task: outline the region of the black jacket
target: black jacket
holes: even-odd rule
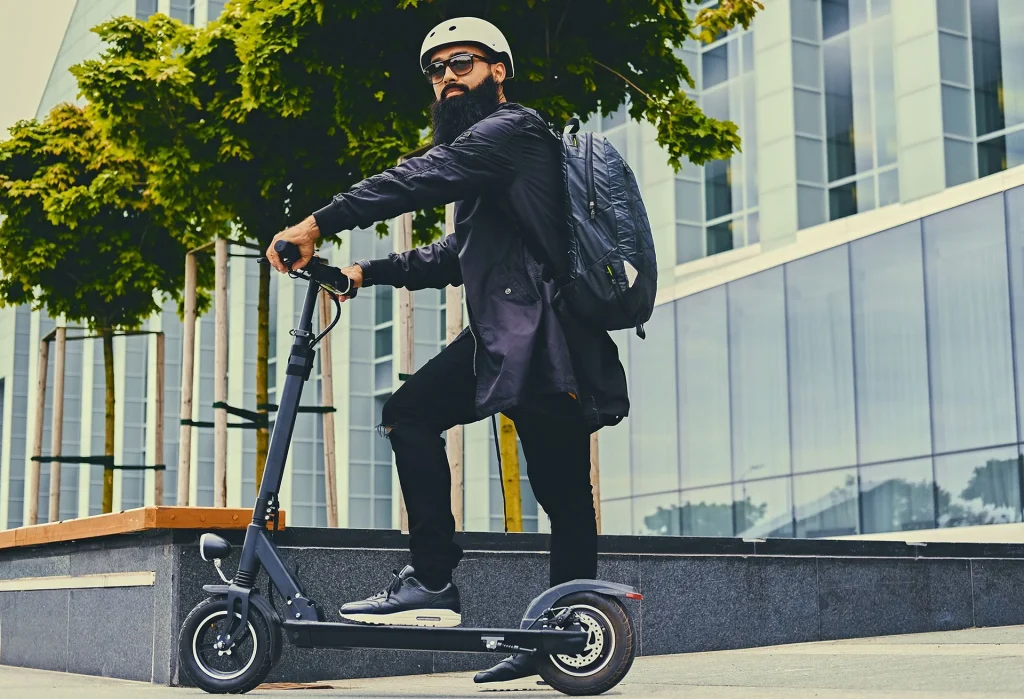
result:
[[[362,227],[412,211],[456,201],[455,233],[432,245],[364,263],[364,286],[383,284],[414,290],[464,284],[470,327],[476,344],[475,367],[477,378],[476,407],[479,419],[527,402],[533,395],[566,392],[577,395],[591,430],[618,423],[629,411],[625,376],[616,346],[606,331],[582,325],[563,308],[554,281],[567,271],[567,227],[558,141],[533,111],[514,103],[502,103],[493,114],[475,124],[449,146],[436,146],[423,155],[362,181],[313,215],[323,236]]]

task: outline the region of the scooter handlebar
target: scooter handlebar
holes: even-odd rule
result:
[[[307,272],[311,278],[332,293],[350,298],[356,297],[358,289],[353,285],[352,280],[339,269],[329,265],[319,258],[313,257],[303,271]],[[298,247],[293,243],[279,239],[273,246],[283,263],[290,269],[301,257]]]

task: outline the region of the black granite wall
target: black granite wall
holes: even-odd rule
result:
[[[599,576],[635,586],[645,595],[643,602],[627,602],[638,628],[641,655],[714,650],[798,642],[1024,623],[1024,547],[1013,545],[931,544],[926,546],[884,542],[817,541],[603,537]],[[103,540],[0,552],[0,579],[99,572],[155,570],[157,585],[147,588],[22,592],[0,592],[0,663],[177,684],[179,677],[175,652],[178,627],[186,614],[203,596],[201,585],[218,581],[211,565],[201,561],[196,546],[199,532],[180,531],[118,536]],[[330,615],[344,602],[377,592],[387,581],[390,571],[406,564],[406,537],[394,532],[289,528],[276,538],[285,559],[296,568],[308,594]],[[542,535],[462,534],[466,556],[456,572],[466,626],[517,626],[526,604],[547,585],[546,537]],[[498,655],[364,650],[304,650],[287,646],[270,681],[305,681],[478,669],[498,659]],[[230,574],[237,558],[224,562]]]

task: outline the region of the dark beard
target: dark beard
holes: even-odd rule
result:
[[[464,90],[457,96],[439,99],[431,105],[431,122],[433,134],[433,145],[449,145],[460,135],[474,124],[493,113],[499,105],[498,86],[492,76],[488,76],[480,85],[470,90]]]

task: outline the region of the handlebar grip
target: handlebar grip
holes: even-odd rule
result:
[[[290,269],[295,262],[299,261],[301,256],[298,247],[293,243],[284,240],[280,240],[274,244],[275,253],[277,252],[282,262]]]

